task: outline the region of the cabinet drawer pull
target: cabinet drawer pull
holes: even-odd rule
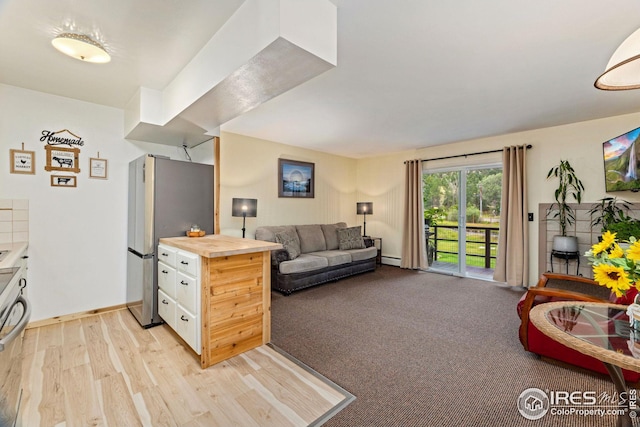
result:
[[[163,275],[164,274],[168,274],[168,271],[164,270],[162,270]]]
[[[165,300],[163,298],[162,302],[163,304],[168,305],[169,303]]]
[[[167,253],[162,253],[161,255],[165,257],[169,256],[168,255]]]
[[[181,315],[180,319],[183,321],[187,322],[190,320],[187,318],[183,315]]]
[[[181,261],[181,264],[186,265],[190,264],[189,263],[185,261]]]
[[[181,279],[180,283],[185,286],[188,286],[188,282],[186,282],[182,280]]]

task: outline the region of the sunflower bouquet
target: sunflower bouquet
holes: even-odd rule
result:
[[[619,297],[623,296],[630,289],[634,287],[640,291],[640,242],[634,237],[629,237],[629,246],[625,249],[622,248],[616,238],[616,234],[606,231],[602,236],[601,241],[593,245],[591,249],[584,254],[589,261],[593,268],[594,280],[603,286],[607,287]]]

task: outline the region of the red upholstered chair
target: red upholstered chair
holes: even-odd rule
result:
[[[616,298],[607,288],[588,278],[547,272],[542,275],[536,286],[529,289],[520,300],[517,306],[517,311],[521,321],[519,332],[520,341],[526,350],[546,358],[553,359],[569,365],[575,366],[604,374],[608,374],[604,365],[601,361],[564,346],[543,334],[529,321],[529,312],[533,306],[544,302],[572,300],[581,301],[610,302],[618,304],[629,305],[637,293],[635,289],[630,290],[624,297]],[[640,382],[640,373],[622,369],[626,382],[636,383]]]

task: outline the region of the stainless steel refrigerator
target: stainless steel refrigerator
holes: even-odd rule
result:
[[[157,246],[160,238],[182,236],[195,224],[208,234],[214,234],[214,170],[212,165],[173,160],[168,158],[149,154],[130,162],[129,170],[128,223],[127,281],[127,307],[142,326],[146,328],[162,323],[157,307]]]

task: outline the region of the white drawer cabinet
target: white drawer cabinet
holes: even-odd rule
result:
[[[160,244],[158,248],[158,310],[159,314],[197,354],[201,354],[201,318],[200,314],[201,294],[200,256],[196,254]]]
[[[199,317],[186,310],[179,303],[176,308],[176,331],[187,344],[199,354],[201,353],[199,349],[200,345],[200,334]]]
[[[194,277],[186,275],[180,272],[177,275],[176,294],[176,298],[184,308],[192,313],[197,313],[199,300],[198,297],[198,289],[200,285],[199,281]]]
[[[281,248],[279,244],[221,235],[210,235],[198,238],[183,237],[163,238],[161,242],[176,249],[176,331],[187,345],[195,349],[199,356],[201,367],[205,368],[269,342],[270,338],[270,274],[271,268],[270,251]],[[191,286],[191,280],[195,280],[196,287]]]
[[[176,328],[176,303],[174,299],[169,296],[161,290],[158,290],[158,313],[171,328],[175,330]]]
[[[176,258],[176,264],[177,270],[184,273],[194,277],[198,275],[199,271],[199,264],[200,258],[198,255],[180,250],[177,251]]]
[[[163,262],[158,262],[158,284],[159,288],[163,291],[169,296],[174,299],[176,298],[176,272],[175,268],[169,266]]]
[[[167,265],[175,268],[176,262],[176,255],[177,249],[159,243],[158,248],[158,260],[161,261]]]

